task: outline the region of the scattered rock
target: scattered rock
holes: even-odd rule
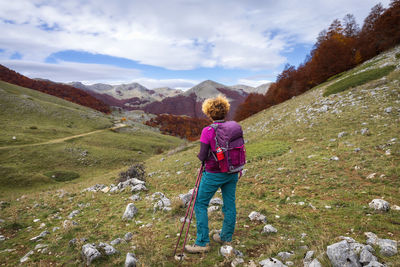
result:
[[[156,202],[154,205],[154,211],[158,210],[169,211],[171,210],[171,202],[163,193],[159,192],[154,192],[156,193],[152,194],[151,199]]]
[[[231,267],[235,267],[240,265],[244,263],[244,260],[241,258],[235,258],[231,263]]]
[[[387,266],[376,261],[371,261],[369,264],[364,266],[365,267],[385,267]]]
[[[105,188],[107,186],[103,184],[97,184],[93,186],[85,189],[84,188],[83,192],[96,192]]]
[[[212,198],[210,201],[210,205],[218,205],[222,206],[223,204],[223,200],[217,197],[216,198]]]
[[[376,174],[377,173],[372,173],[368,175],[367,178],[367,179],[371,179],[375,178]]]
[[[82,255],[87,265],[89,265],[95,260],[101,257],[101,254],[96,248],[93,244],[86,244],[82,246]]]
[[[366,232],[365,234],[368,238],[366,242],[369,245],[375,245],[379,246],[380,250],[380,254],[386,257],[390,257],[396,254],[397,254],[397,243],[395,240],[385,239],[381,239],[377,237],[377,235],[371,232]]]
[[[265,223],[267,222],[266,216],[265,216],[258,212],[254,211],[253,211],[249,214],[248,218],[249,217],[251,221],[259,221]]]
[[[388,107],[383,110],[387,113],[391,113],[393,108],[392,107]]]
[[[286,267],[288,266],[282,263],[282,262],[277,259],[273,258],[270,258],[263,260],[258,263],[263,267]]]
[[[220,248],[220,253],[225,257],[229,257],[233,255],[234,251],[233,247],[228,245],[225,245]]]
[[[328,257],[330,260],[333,267],[341,267],[346,266],[353,267],[361,267],[361,265],[357,258],[357,256],[350,247],[347,241],[343,239],[343,241],[333,244],[327,247],[327,253]]]
[[[346,132],[341,132],[338,134],[338,138],[341,138],[348,135],[348,133]]]
[[[100,242],[98,246],[100,249],[104,251],[105,255],[109,256],[112,255],[119,253],[114,247],[106,243]]]
[[[189,190],[187,194],[181,194],[180,193],[179,198],[182,202],[184,206],[187,206],[189,203],[192,197],[192,195],[194,191],[194,189],[190,189],[192,190]]]
[[[141,200],[141,198],[138,192],[137,194],[135,194],[128,198],[133,201],[137,201]]]
[[[336,156],[334,156],[329,159],[333,161],[337,161],[340,159]]]
[[[149,191],[148,190],[145,185],[141,184],[136,185],[131,187],[131,192],[145,191]]]
[[[131,232],[127,232],[129,233],[126,233],[124,237],[125,241],[129,242],[131,239],[132,241],[133,235]]]
[[[292,257],[295,254],[292,252],[280,252],[276,255],[279,257],[284,261],[285,261]]]
[[[71,219],[76,216],[76,215],[80,213],[80,211],[79,210],[75,210],[71,212],[68,216],[69,219]]]
[[[136,265],[138,261],[136,258],[135,254],[133,253],[127,253],[125,263],[125,267],[136,267]]]
[[[64,229],[68,229],[74,227],[78,225],[78,223],[74,221],[69,220],[65,220],[63,223],[63,227]]]
[[[360,131],[361,135],[370,135],[369,129],[367,128],[362,128]]]
[[[307,252],[303,260],[304,266],[304,267],[308,267],[311,262],[315,252],[313,251],[307,251]]]
[[[124,213],[122,217],[124,219],[130,220],[137,214],[138,210],[133,203],[129,203],[126,208]]]
[[[104,193],[108,193],[110,191],[110,187],[106,186],[106,187],[100,190]]]
[[[30,256],[34,254],[34,251],[32,250],[30,251],[26,254],[20,259],[20,263],[23,263],[29,260],[29,256]]]
[[[30,241],[36,242],[40,240],[47,235],[51,233],[48,231],[44,231],[39,235],[30,239]]]
[[[121,243],[122,242],[126,241],[125,240],[120,238],[117,238],[115,239],[110,242],[111,246],[114,246]]]
[[[374,210],[386,212],[389,211],[390,207],[390,204],[386,201],[382,199],[374,199],[369,203],[369,207],[374,209]]]
[[[377,257],[374,256],[368,249],[364,248],[361,252],[359,256],[360,258],[360,260],[359,260],[362,265],[366,265],[371,262],[373,261],[377,261]]]
[[[262,233],[266,234],[273,233],[277,233],[277,229],[272,226],[273,225],[267,224],[269,225],[265,225],[263,229]]]
[[[0,236],[0,242],[5,241],[6,240],[5,236],[1,235]]]
[[[397,205],[393,205],[392,204],[391,209],[396,211],[400,211],[400,206]]]
[[[211,206],[207,208],[207,212],[210,213],[211,213],[218,210],[220,208],[217,206]]]
[[[310,267],[322,267],[321,263],[317,260],[319,259],[315,259],[307,266]]]

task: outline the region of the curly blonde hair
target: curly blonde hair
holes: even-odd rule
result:
[[[221,95],[218,95],[218,96],[214,98],[210,98],[205,100],[202,105],[202,109],[203,113],[213,120],[221,120],[225,118],[230,109],[230,105],[226,97]]]

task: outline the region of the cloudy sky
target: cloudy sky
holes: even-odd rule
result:
[[[65,1],[53,0],[0,0],[0,63],[32,78],[45,78],[60,82],[81,81],[87,84],[102,82],[114,84],[133,82],[138,82],[150,88],[165,86],[176,88],[188,88],[204,80],[209,79],[228,85],[241,84],[256,86],[269,81],[274,81],[286,63],[297,65],[302,62],[314,44],[319,32],[328,27],[335,18],[341,19],[348,13],[354,14],[360,25],[374,5],[380,2],[386,8],[390,0],[280,0],[126,0],[97,0],[87,1],[71,0]]]

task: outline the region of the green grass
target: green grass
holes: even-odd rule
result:
[[[288,143],[280,141],[268,140],[262,140],[261,142],[249,143],[246,147],[247,156],[251,159],[257,159],[268,158],[281,155],[286,152],[289,151],[290,147]]]
[[[74,172],[68,171],[53,171],[45,173],[46,176],[59,182],[70,181],[79,178],[80,176],[79,174]]]
[[[323,96],[327,96],[341,92],[342,92],[350,88],[362,85],[370,81],[378,79],[387,75],[394,70],[397,66],[392,65],[390,66],[386,66],[382,68],[368,70],[360,73],[349,76],[339,81],[328,86],[324,92]]]

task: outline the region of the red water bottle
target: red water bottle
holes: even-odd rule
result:
[[[218,161],[220,161],[224,159],[224,154],[221,148],[219,146],[216,150],[216,153]]]

